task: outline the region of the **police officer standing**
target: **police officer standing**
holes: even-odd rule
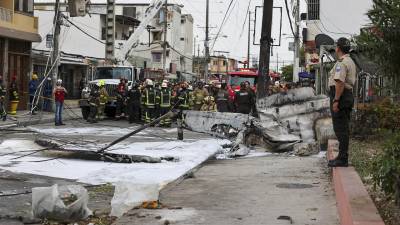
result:
[[[245,82],[242,82],[240,85],[240,91],[235,93],[235,100],[236,112],[239,113],[246,114],[250,114],[253,108],[253,105],[255,101],[252,94],[248,90]]]
[[[160,116],[162,116],[169,112],[171,108],[171,104],[172,92],[167,83],[163,82],[165,83],[162,83],[160,92],[159,93],[159,98]],[[170,118],[166,118],[160,122],[161,126],[168,127],[172,126],[171,125],[171,120]]]
[[[129,117],[129,123],[140,122],[141,118],[141,94],[140,87],[138,82],[135,82],[132,87],[128,92],[127,99],[127,105]]]
[[[98,113],[98,108],[100,104],[100,97],[99,84],[98,84],[94,86],[91,91],[89,97],[90,112],[87,121],[90,123],[97,123],[96,117]]]
[[[353,89],[356,79],[356,67],[354,62],[349,55],[350,49],[350,41],[345,38],[339,38],[337,42],[336,53],[338,60],[330,72],[329,82],[330,92],[330,104],[334,131],[339,141],[339,154],[337,158],[329,161],[328,165],[331,167],[348,167],[348,157],[349,137],[350,133],[349,128],[350,117],[354,102],[353,93]]]

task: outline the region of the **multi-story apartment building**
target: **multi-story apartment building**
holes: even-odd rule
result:
[[[38,18],[33,16],[33,0],[2,0],[0,3],[0,72],[4,80],[3,84],[7,89],[12,79],[16,80],[19,91],[20,99],[19,109],[25,109],[27,106],[28,95],[27,97],[27,88],[31,73],[31,59],[30,55],[32,42],[40,42],[41,38],[38,32]]]
[[[106,0],[91,0],[90,6],[88,7],[90,15],[83,17],[71,17],[67,19],[79,27],[79,29],[66,20],[61,29],[60,41],[61,51],[65,54],[69,54],[68,58],[74,58],[66,60],[61,59],[61,73],[66,80],[70,80],[67,85],[67,89],[71,89],[76,95],[75,90],[82,76],[90,76],[90,66],[104,63],[105,53],[106,25]],[[191,72],[192,68],[193,36],[193,18],[189,15],[185,15],[181,13],[181,5],[172,4],[168,6],[167,22],[168,21],[166,40],[168,44],[166,52],[166,70],[175,76],[185,72]],[[164,38],[164,31],[163,27],[164,13],[162,9],[148,27],[147,31],[143,32],[139,39],[139,45],[132,50],[128,60],[131,64],[139,68],[157,72],[163,69],[163,49],[162,45]],[[135,30],[143,18],[148,7],[150,1],[142,0],[128,1],[116,0],[115,13],[116,18],[115,27],[115,52],[122,48],[129,48],[132,46],[126,46],[126,41]],[[39,16],[40,20],[40,33],[44,37],[51,32],[51,26],[54,15],[54,0],[35,0],[35,15]],[[42,51],[49,51],[50,49],[46,47],[46,42],[44,39],[40,44],[32,46],[36,49]],[[66,16],[70,15],[67,11],[67,4],[61,4],[61,10]],[[78,61],[72,65],[71,61]],[[42,68],[44,60],[41,60]]]

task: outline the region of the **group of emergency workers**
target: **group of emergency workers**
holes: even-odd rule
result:
[[[232,95],[228,90],[226,83],[219,84],[213,83],[206,85],[202,82],[198,82],[192,85],[186,82],[174,83],[164,80],[160,83],[147,78],[144,82],[136,81],[129,87],[126,79],[121,78],[116,90],[116,109],[115,120],[126,119],[131,123],[141,123],[139,122],[149,123],[167,113],[173,108],[181,110],[189,110],[219,112],[234,112],[246,114],[256,114],[255,99],[255,93],[248,82],[243,82],[239,91]],[[92,88],[89,96],[90,112],[87,121],[91,123],[95,123],[99,120],[104,119],[104,112],[105,106],[110,97],[105,87],[105,82],[100,80],[95,88]],[[160,123],[161,126],[170,127],[172,122],[171,118],[165,118]]]

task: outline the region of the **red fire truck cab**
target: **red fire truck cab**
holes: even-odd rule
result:
[[[256,70],[252,69],[241,69],[243,70],[228,73],[228,77],[227,84],[230,96],[230,97],[233,101],[236,92],[240,90],[240,84],[243,82],[248,81],[252,87],[253,90],[255,90],[257,81],[258,73]]]

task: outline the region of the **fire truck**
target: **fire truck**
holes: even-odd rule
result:
[[[105,114],[110,117],[115,116],[116,104],[116,90],[121,78],[124,78],[128,80],[128,88],[130,88],[135,80],[138,80],[141,69],[131,66],[127,60],[131,51],[139,45],[139,37],[145,32],[147,27],[153,20],[162,7],[165,0],[152,0],[143,17],[143,19],[134,32],[125,43],[117,49],[115,49],[115,64],[96,67],[93,78],[88,82],[88,86],[82,91],[81,95],[82,99],[78,102],[82,112],[83,119],[87,119],[90,109],[88,100],[91,89],[102,79],[105,83],[106,89],[110,97],[105,108]],[[116,16],[110,14],[109,16]]]
[[[241,69],[241,70],[228,73],[228,77],[227,82],[228,89],[231,100],[233,100],[236,92],[240,90],[240,83],[248,81],[252,87],[253,90],[256,90],[256,87],[258,75],[258,71],[255,69]]]

